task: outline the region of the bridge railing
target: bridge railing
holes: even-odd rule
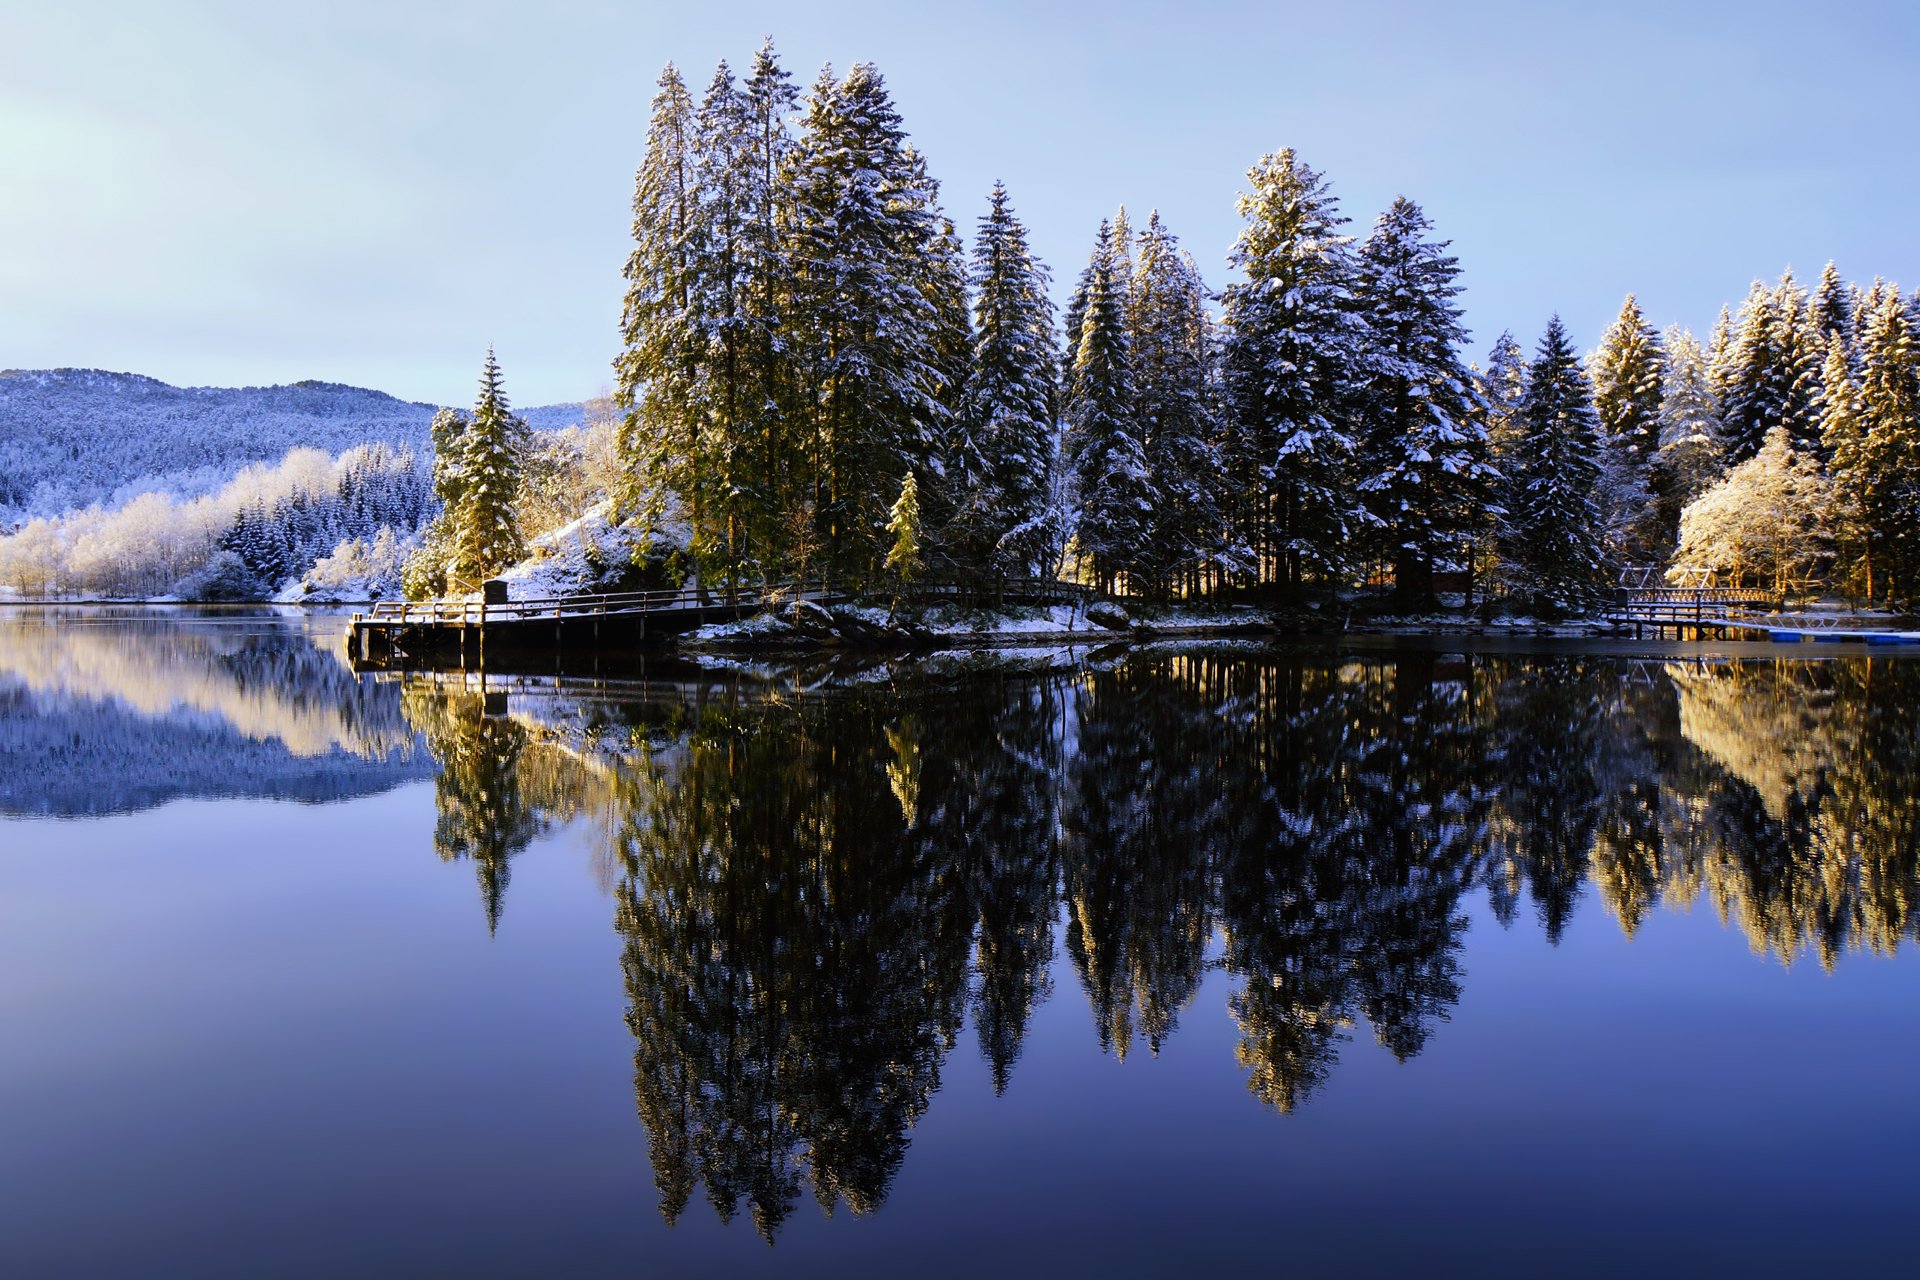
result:
[[[750,614],[772,603],[787,603],[797,599],[832,603],[854,597],[852,592],[821,581],[780,580],[741,589],[722,587],[685,587],[636,592],[599,593],[517,599],[489,604],[472,598],[439,599],[420,602],[377,601],[363,617],[367,621],[392,625],[476,626],[488,623],[698,609],[728,609]],[[990,585],[930,583],[905,584],[890,594],[902,600],[972,604],[1066,603],[1090,598],[1097,593],[1079,584],[1033,580],[1010,580]],[[873,593],[880,598],[889,594],[884,590]]]

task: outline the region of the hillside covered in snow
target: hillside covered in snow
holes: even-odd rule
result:
[[[177,387],[142,375],[78,369],[0,371],[0,526],[95,504],[117,506],[140,493],[159,490],[191,497],[215,490],[248,463],[277,462],[293,447],[308,446],[336,455],[360,444],[382,442],[431,456],[428,427],[437,406],[405,401],[375,390],[317,381],[249,388]],[[536,429],[558,429],[581,420],[580,404],[535,407],[521,412]]]

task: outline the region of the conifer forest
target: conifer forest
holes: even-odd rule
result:
[[[617,375],[621,511],[656,528],[682,528],[702,573],[716,580],[822,575],[870,583],[896,573],[902,493],[912,490],[916,572],[955,581],[1058,575],[1105,590],[1165,599],[1227,592],[1290,601],[1372,584],[1409,608],[1430,605],[1438,586],[1529,608],[1577,612],[1631,565],[1708,572],[1731,584],[1842,590],[1872,601],[1912,598],[1920,556],[1920,299],[1877,277],[1863,287],[1828,265],[1816,280],[1759,284],[1702,339],[1683,328],[1657,329],[1630,295],[1594,351],[1582,357],[1556,317],[1537,336],[1500,333],[1481,351],[1462,324],[1463,269],[1444,234],[1410,197],[1357,225],[1326,176],[1289,148],[1259,158],[1243,177],[1230,278],[1212,284],[1158,213],[1120,210],[1097,228],[1060,313],[1009,190],[996,184],[964,235],[873,65],[823,71],[803,93],[766,44],[742,76],[723,63],[697,93],[670,64],[660,78],[637,184]]]

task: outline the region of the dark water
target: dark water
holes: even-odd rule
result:
[[[1920,659],[1785,659],[1762,647],[1331,648],[1028,656],[1008,671],[643,672],[618,681],[362,680],[331,655],[338,619],[5,611],[0,627],[0,1276],[1580,1274],[1907,1274],[1920,1265]]]

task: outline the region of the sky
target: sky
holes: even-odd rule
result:
[[[143,373],[181,385],[262,385],[316,377],[436,403],[468,403],[486,346],[496,346],[513,400],[529,405],[594,396],[610,384],[633,192],[655,80],[672,59],[698,94],[721,57],[742,68],[768,34],[802,87],[826,64],[877,63],[956,220],[969,235],[993,181],[1002,179],[1063,295],[1114,207],[1159,211],[1216,288],[1225,284],[1246,168],[1287,145],[1327,176],[1359,235],[1397,194],[1418,201],[1460,258],[1474,358],[1505,328],[1530,348],[1554,312],[1589,346],[1633,291],[1655,323],[1709,328],[1720,306],[1787,267],[1810,279],[1831,257],[1848,277],[1920,283],[1920,166],[1913,158],[1920,5],[1908,3],[1174,3],[817,4],[711,0],[695,3],[229,3],[0,0],[0,368],[91,367]]]

